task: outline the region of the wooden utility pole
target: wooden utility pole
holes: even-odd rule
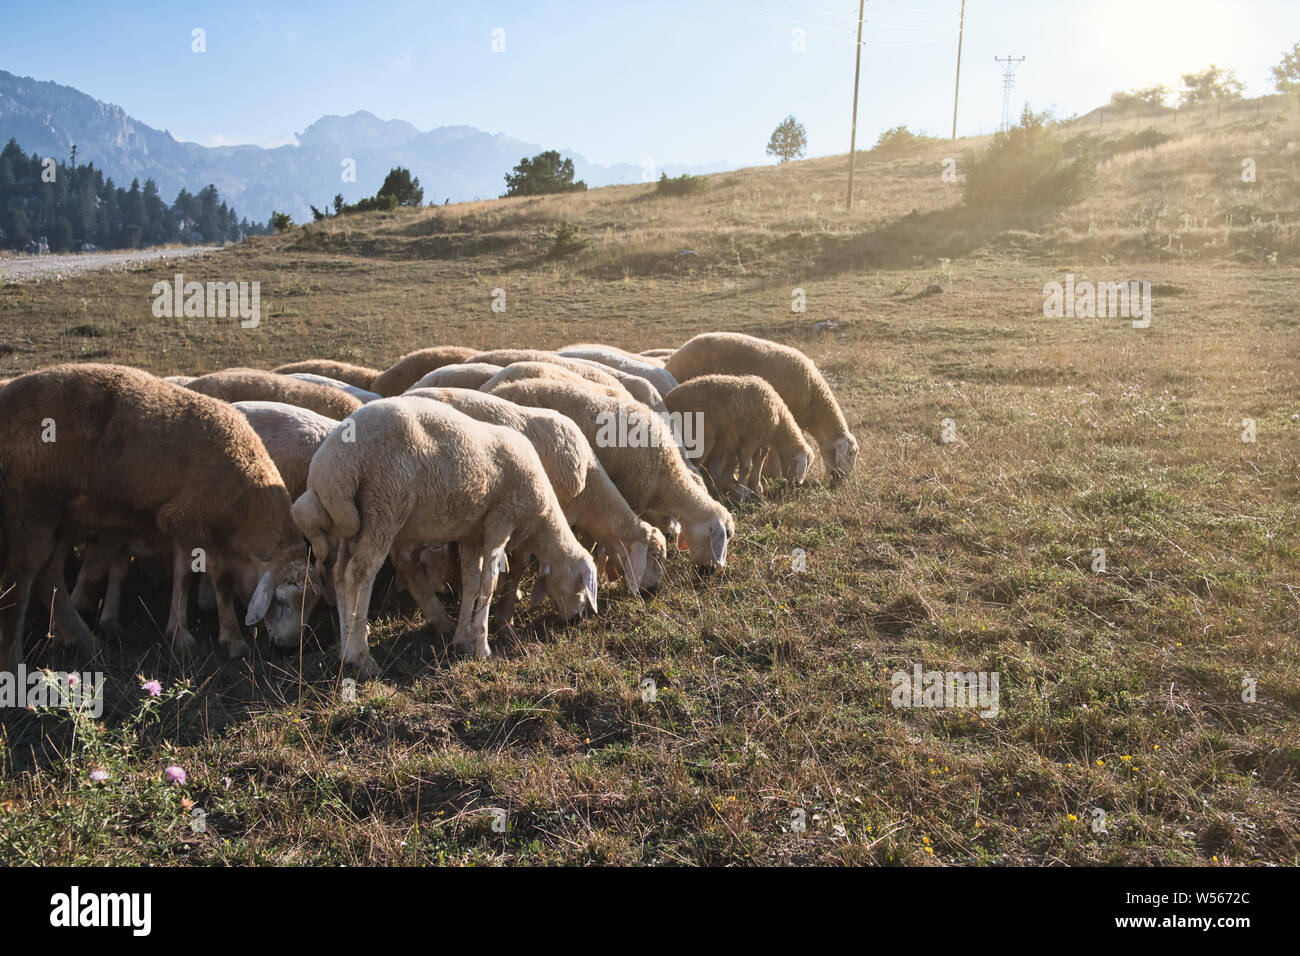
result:
[[[965,0],[962,0],[961,11],[961,17],[959,27],[959,40],[957,56],[955,90],[954,91],[954,105],[952,131],[951,140],[955,141],[956,137],[958,102],[958,98],[960,75],[960,68],[963,36],[964,32],[964,14]]]
[[[858,23],[852,120],[851,129],[850,162],[848,181],[847,210],[851,214],[852,210],[856,139],[856,125],[861,54],[863,17],[865,0],[860,0],[859,19]]]

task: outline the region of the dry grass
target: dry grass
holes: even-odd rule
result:
[[[534,616],[484,664],[453,659],[391,587],[376,606],[375,655],[384,675],[344,701],[335,668],[333,621],[320,617],[300,660],[206,661],[184,673],[166,658],[143,606],[126,638],[105,647],[112,746],[89,753],[63,717],[5,714],[0,791],[0,859],[25,862],[530,863],[1300,863],[1297,800],[1300,576],[1296,513],[1300,420],[1295,203],[1293,123],[1210,134],[1104,164],[1098,194],[1046,223],[970,218],[937,173],[950,145],[859,169],[862,201],[850,216],[842,206],[842,158],[717,175],[703,196],[664,200],[642,185],[330,222],[183,264],[187,279],[260,279],[266,313],[255,331],[228,320],[154,320],[148,291],[164,269],[0,288],[5,374],[67,359],[118,360],[173,374],[321,355],[383,366],[405,350],[435,343],[548,346],[597,339],[633,349],[675,345],[701,329],[732,328],[798,344],[828,373],[863,448],[857,473],[834,489],[822,483],[736,509],[739,532],[726,573],[700,579],[683,559],[652,602],[609,590],[599,617],[562,630]],[[928,668],[1000,672],[1001,713],[989,721],[954,710],[893,710],[889,675],[916,662]],[[1153,281],[1154,322],[1143,331],[1120,319],[1044,319],[1042,286],[1071,270],[1081,279]],[[194,694],[164,704],[157,723],[136,731],[122,722],[140,700],[136,675],[190,681]],[[594,246],[561,261],[547,261],[545,231],[563,218],[580,224]],[[1276,222],[1277,264],[1259,257],[1252,225],[1221,213],[1245,202]],[[178,790],[157,783],[171,762],[188,769],[185,796],[207,812],[208,832],[194,833]],[[1186,213],[1217,241],[1166,245],[1169,222]],[[1255,193],[1232,181],[1230,160],[1245,148],[1261,160]],[[85,782],[90,762],[113,762],[105,787]],[[790,313],[792,287],[806,289],[808,313]],[[954,418],[960,442],[938,442],[943,418]],[[1258,679],[1258,701],[1242,702],[1242,677]],[[492,289],[507,290],[507,313],[490,311]],[[1257,419],[1257,443],[1239,439],[1245,417]],[[1107,549],[1106,574],[1089,569],[1096,547]],[[792,810],[806,811],[807,832],[790,832]],[[491,807],[506,810],[507,831],[493,831]],[[807,571],[791,571],[792,549],[806,550]],[[642,678],[656,680],[657,700],[641,700]],[[1095,808],[1106,811],[1107,834],[1091,831]]]

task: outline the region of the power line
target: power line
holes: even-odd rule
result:
[[[857,34],[852,123],[851,127],[850,160],[846,210],[852,215],[853,187],[856,141],[856,127],[860,68],[862,45],[862,31],[865,0],[860,0]]]
[[[996,62],[1003,64],[1003,86],[1004,92],[1003,99],[1001,131],[1007,130],[1011,124],[1011,114],[1010,110],[1011,92],[1014,85],[1014,73],[1019,64],[1025,60],[1024,56],[1017,58],[1009,56],[1004,58],[994,57]]]
[[[833,41],[852,44],[854,42],[851,38],[818,33],[801,26],[782,23],[761,17],[744,10],[739,10],[711,0],[701,0],[706,4],[736,15],[761,23],[788,31],[798,30],[803,32],[806,36]]]
[[[961,18],[959,26],[959,41],[957,51],[956,74],[954,94],[954,103],[952,133],[951,139],[955,142],[956,136],[959,86],[962,45],[964,33],[964,16],[965,0],[962,0],[961,13]]]

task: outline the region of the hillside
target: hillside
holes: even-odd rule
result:
[[[126,637],[108,643],[109,723],[134,712],[140,675],[194,690],[115,756],[113,791],[84,787],[60,759],[74,742],[31,714],[10,718],[0,755],[0,856],[18,862],[490,864],[506,863],[1295,865],[1300,862],[1300,614],[1300,270],[1297,241],[1300,120],[1292,103],[1179,116],[1175,140],[1102,161],[1091,197],[1052,215],[975,215],[939,174],[945,156],[963,164],[983,142],[937,143],[889,160],[862,155],[854,211],[844,210],[844,156],[712,175],[706,193],[663,199],[645,185],[342,218],[135,272],[0,286],[0,375],[71,359],[128,362],[171,375],[321,356],[381,366],[431,343],[548,347],[595,340],[635,349],[674,346],[704,329],[742,330],[800,346],[828,376],[863,449],[854,474],[734,507],[738,531],[725,572],[702,577],[680,559],[653,600],[602,591],[600,615],[565,629],[532,611],[486,662],[458,660],[395,593],[371,638],[382,673],[348,701],[339,688],[334,622],[321,616],[299,659],[206,660],[185,671],[172,663],[145,608],[133,608]],[[152,284],[183,271],[186,280],[260,280],[264,315],[255,330],[230,319],[155,319]],[[891,707],[891,675],[917,666],[1000,673],[1000,714]],[[1043,286],[1069,274],[1086,281],[1151,281],[1153,320],[1045,318]],[[159,774],[169,762],[185,767],[209,832],[197,835]],[[1062,133],[1115,143],[1147,121],[1107,119],[1099,131],[1080,120]],[[590,246],[553,259],[553,232],[563,220],[577,224]],[[1241,182],[1242,158],[1256,160],[1257,182]],[[494,807],[507,811],[507,831],[493,830]],[[806,294],[807,312],[791,312],[795,289]]]

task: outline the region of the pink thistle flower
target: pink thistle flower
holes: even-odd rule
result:
[[[166,769],[165,774],[170,782],[177,785],[183,785],[187,779],[185,770],[179,766],[173,765]]]

